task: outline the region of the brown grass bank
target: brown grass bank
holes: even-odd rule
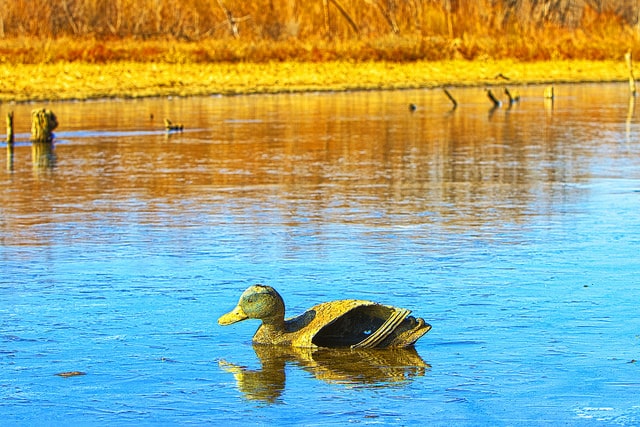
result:
[[[627,79],[627,69],[623,61],[585,61],[581,60],[526,63],[504,60],[476,61],[452,60],[448,61],[422,61],[410,63],[329,61],[325,62],[273,62],[256,64],[252,63],[192,63],[182,64],[130,62],[124,61],[96,64],[80,62],[59,62],[52,64],[0,64],[0,101],[63,100],[118,97],[191,96],[222,94],[276,93],[333,90],[356,90],[422,88],[442,86],[501,85],[555,82],[584,82],[621,81]]]
[[[610,81],[626,79],[627,71],[621,58],[628,49],[640,58],[639,3],[631,0],[481,0],[467,3],[460,0],[250,0],[242,3],[228,0],[52,0],[35,5],[29,0],[14,0],[0,7],[0,101],[121,97],[255,93],[318,90],[379,89],[428,87],[448,85],[478,85],[581,81]],[[508,81],[496,79],[499,74],[509,77]]]

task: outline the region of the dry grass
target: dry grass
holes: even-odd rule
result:
[[[420,88],[453,85],[493,85],[556,82],[605,81],[624,80],[628,73],[623,61],[562,61],[531,63],[514,62],[510,60],[480,61],[453,60],[449,61],[422,61],[410,63],[372,62],[357,63],[340,61],[315,62],[274,62],[258,64],[242,63],[176,64],[128,62],[123,61],[104,64],[72,63],[0,65],[0,101],[59,100],[120,97],[174,96],[194,96],[199,95],[292,92],[331,90],[354,90]],[[499,74],[510,78],[506,82]]]
[[[561,0],[550,2],[535,0],[481,0],[469,3],[458,0],[249,0],[241,3],[222,0],[55,0],[35,4],[29,0],[0,1],[0,101],[118,97],[223,94],[294,91],[430,87],[440,85],[493,84],[500,72],[511,77],[511,84],[558,81],[600,81],[623,80],[627,77],[622,58],[627,49],[640,58],[639,5],[632,0]]]
[[[626,51],[631,50],[636,57],[640,57],[640,40],[631,30],[616,33],[616,37],[608,37],[604,34],[586,33],[582,30],[546,29],[543,35],[466,36],[462,38],[456,38],[385,35],[377,38],[361,38],[350,40],[327,40],[320,38],[301,40],[295,39],[283,41],[251,41],[228,39],[208,39],[197,42],[189,42],[174,40],[160,40],[114,39],[106,40],[70,38],[44,39],[30,38],[0,39],[0,63],[15,64],[28,64],[66,62],[104,63],[118,61],[157,62],[175,63],[246,62],[260,63],[275,61],[317,62],[326,61],[377,61],[410,62],[424,60],[440,60],[463,59],[467,60],[508,59],[527,61],[569,60],[576,59],[601,60],[622,58]]]

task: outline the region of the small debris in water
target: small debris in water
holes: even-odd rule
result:
[[[54,375],[66,378],[76,376],[81,376],[86,375],[86,373],[81,371],[68,371],[70,372],[65,372],[57,373]]]
[[[183,124],[176,124],[167,118],[165,118],[164,121],[166,130],[169,131],[182,131],[184,128]]]
[[[505,93],[507,96],[509,100],[509,104],[511,105],[519,101],[521,99],[520,98],[519,94],[516,93],[512,94],[509,90],[508,88],[504,88]]]

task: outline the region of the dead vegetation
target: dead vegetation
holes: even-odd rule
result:
[[[191,62],[238,62],[355,60],[396,61],[507,58],[528,61],[568,59],[619,59],[628,49],[640,51],[640,3],[629,0],[481,0],[470,2],[454,0],[252,0],[241,2],[221,0],[56,0],[34,3],[29,0],[0,1],[0,62],[33,63],[64,61],[96,62],[131,61],[184,63]]]

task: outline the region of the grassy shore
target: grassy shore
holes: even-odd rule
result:
[[[218,94],[229,95],[263,93],[424,88],[450,86],[520,85],[537,83],[625,81],[629,76],[625,61],[599,61],[577,60],[534,62],[519,62],[508,60],[449,60],[395,63],[391,62],[356,62],[340,61],[318,62],[214,63],[196,63],[176,64],[120,61],[101,64],[81,62],[64,62],[33,64],[0,64],[0,102],[15,102],[57,100],[83,100],[101,98],[129,98],[163,96],[198,96]]]
[[[52,0],[31,8],[23,2],[6,2],[0,16],[0,102],[132,97],[295,92],[329,90],[361,90],[473,85],[623,81],[629,74],[623,59],[627,51],[640,58],[640,5],[621,0],[603,2],[563,0],[551,2],[519,2],[500,0],[465,2],[442,0],[416,2],[343,0],[316,2],[280,0],[236,2],[193,0],[178,2],[167,0],[141,1]]]

